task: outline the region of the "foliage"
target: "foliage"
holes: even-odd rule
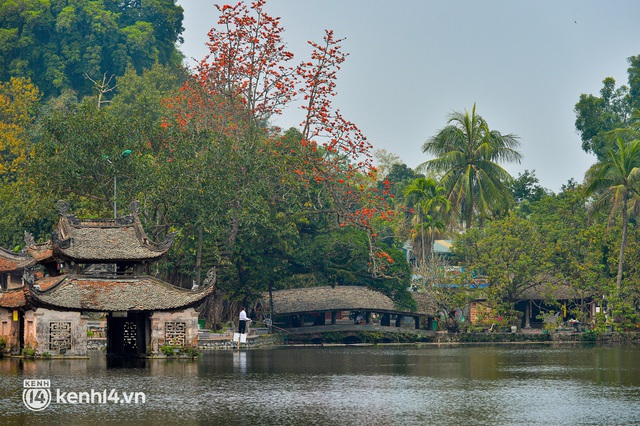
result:
[[[621,217],[622,233],[620,245],[616,286],[619,295],[622,284],[624,264],[624,251],[627,245],[629,216],[629,203],[634,206],[633,212],[640,206],[640,194],[639,190],[640,180],[640,139],[626,143],[617,138],[616,149],[612,148],[608,149],[605,154],[605,159],[593,165],[587,172],[585,176],[585,189],[588,194],[599,193],[593,208],[607,206],[611,212],[609,224],[616,211],[620,211]]]
[[[104,0],[92,1],[81,0],[65,1],[13,1],[5,0],[0,3],[0,81],[7,81],[12,77],[28,77],[43,93],[46,98],[60,95],[65,89],[70,89],[82,96],[90,95],[94,89],[90,78],[96,80],[107,74],[121,76],[130,64],[139,73],[157,63],[177,67],[181,66],[182,56],[176,48],[176,43],[181,41],[183,10],[172,0],[157,0],[116,2]]]
[[[534,206],[529,217],[543,240],[555,281],[561,285],[570,288],[572,293],[580,300],[572,314],[584,323],[590,314],[590,307],[585,303],[592,298],[608,293],[607,284],[611,278],[601,263],[606,258],[610,243],[605,239],[605,228],[598,220],[598,216],[592,212],[591,217],[587,215],[587,199],[581,187],[571,187],[558,194],[545,197]]]
[[[176,349],[180,350],[181,348],[180,346],[168,345],[163,345],[159,348],[161,353],[162,353],[166,356],[176,356]]]
[[[186,347],[175,345],[163,345],[159,347],[161,353],[168,357],[184,356],[192,358],[196,358],[202,354],[197,348],[191,347]]]
[[[34,156],[30,134],[39,106],[41,95],[37,88],[26,78],[11,78],[7,83],[0,83],[0,213],[0,241],[4,241],[5,247],[14,247],[23,245],[22,234],[25,229],[31,229],[37,235],[39,230],[47,227],[48,222],[46,208],[34,187],[36,182],[27,174],[32,167]]]
[[[581,136],[582,142],[582,148],[585,152],[595,154],[600,161],[605,159],[607,150],[615,146],[615,137],[624,134],[630,135],[631,139],[638,139],[638,135],[624,130],[630,127],[637,127],[640,104],[640,55],[627,58],[629,65],[627,70],[628,76],[628,85],[623,85],[617,88],[615,79],[608,77],[603,80],[603,86],[598,97],[593,95],[581,94],[579,100],[574,109],[576,116],[575,125]]]
[[[485,227],[472,229],[458,236],[454,243],[454,252],[461,260],[466,269],[484,277],[489,285],[484,291],[486,297],[496,314],[514,320],[518,313],[514,309],[514,304],[521,299],[526,291],[536,286],[553,280],[549,260],[549,255],[541,237],[530,221],[511,213],[503,219],[491,221]]]
[[[511,195],[508,186],[511,180],[509,173],[497,164],[503,161],[520,161],[521,155],[517,150],[519,143],[516,136],[512,134],[503,135],[497,131],[489,129],[487,122],[477,113],[475,103],[471,112],[452,112],[447,125],[421,146],[424,153],[435,155],[435,159],[429,160],[421,165],[430,171],[444,173],[441,183],[447,190],[452,207],[468,230],[471,226],[473,218],[478,217],[481,221],[500,211],[505,211],[511,203]]]
[[[445,257],[433,255],[423,261],[417,261],[412,271],[418,278],[413,281],[412,286],[415,291],[426,294],[431,305],[435,307],[437,315],[448,330],[456,330],[460,328],[459,317],[450,314],[458,309],[462,309],[477,296],[477,290],[472,279],[468,278],[465,274],[460,274]]]
[[[31,358],[31,359],[35,358],[36,352],[35,348],[34,348],[30,346],[27,346],[22,349],[22,354],[23,358]]]
[[[415,208],[415,214],[412,221],[414,226],[412,233],[414,241],[414,251],[418,253],[420,261],[425,262],[430,255],[434,240],[446,230],[447,216],[451,207],[451,203],[445,194],[446,189],[438,184],[433,178],[418,177],[404,188],[403,194],[409,206]],[[418,240],[421,244],[415,244]]]
[[[530,214],[534,205],[545,197],[550,195],[551,192],[539,185],[539,181],[535,174],[535,170],[533,171],[526,170],[522,173],[519,173],[517,178],[512,181],[510,186],[513,198],[516,204],[517,211],[521,215],[526,216]]]

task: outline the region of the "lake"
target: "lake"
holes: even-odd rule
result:
[[[0,359],[0,424],[60,424],[69,425],[124,424],[157,425],[172,424],[195,425],[224,424],[255,425],[321,425],[344,424],[409,425],[418,424],[533,425],[640,424],[640,348],[624,346],[526,345],[405,346],[343,346],[267,348],[242,351],[207,351],[197,361],[175,360],[108,360],[98,350],[87,360],[42,360]],[[49,389],[50,401],[45,405],[43,389]],[[32,412],[26,404],[42,410]]]

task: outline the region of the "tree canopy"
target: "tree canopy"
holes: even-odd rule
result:
[[[72,89],[81,96],[90,95],[94,89],[91,80],[101,80],[103,75],[123,75],[128,66],[132,66],[138,73],[156,63],[177,67],[181,66],[182,56],[176,45],[181,42],[183,10],[174,0],[116,1],[110,0],[88,1],[78,0],[24,1],[2,0],[0,4],[0,81],[8,81],[10,77],[30,78],[46,98],[59,95],[66,89]]]
[[[441,183],[447,190],[453,208],[465,224],[466,228],[470,228],[474,217],[482,219],[490,217],[493,212],[507,209],[512,198],[508,187],[512,176],[497,163],[505,161],[520,161],[521,155],[517,150],[519,143],[517,137],[512,134],[503,135],[498,131],[490,129],[486,121],[476,113],[475,103],[471,112],[455,112],[451,114],[447,126],[422,145],[423,153],[431,154],[437,157],[422,164],[426,170],[444,174]]]

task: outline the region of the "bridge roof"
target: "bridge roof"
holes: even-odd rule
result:
[[[409,312],[405,310],[398,309],[390,298],[381,293],[362,286],[339,286],[333,287],[325,286],[293,289],[274,291],[272,294],[274,315],[289,315],[310,312],[343,311],[372,311],[386,313],[397,313],[415,315],[427,315],[422,312]],[[264,296],[268,298],[268,294]]]

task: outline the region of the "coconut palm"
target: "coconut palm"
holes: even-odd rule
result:
[[[603,160],[593,165],[585,174],[585,189],[588,194],[598,194],[594,208],[610,205],[611,211],[609,224],[617,211],[621,211],[622,233],[619,254],[616,287],[619,296],[623,273],[624,252],[627,244],[627,233],[629,217],[629,206],[632,201],[636,206],[640,201],[639,187],[640,183],[640,139],[624,143],[619,137],[615,145],[607,150]]]
[[[482,219],[493,212],[506,209],[511,201],[511,196],[508,184],[512,178],[509,173],[498,164],[499,162],[512,161],[520,162],[521,155],[516,149],[520,146],[517,136],[511,134],[503,135],[498,131],[490,130],[486,121],[477,113],[475,103],[470,115],[468,111],[451,113],[448,125],[423,144],[422,152],[436,156],[418,167],[437,173],[444,173],[441,183],[447,188],[449,200],[468,230],[475,215]]]
[[[450,203],[445,194],[445,189],[441,186],[432,178],[420,177],[414,180],[403,190],[403,194],[408,201],[413,203],[416,208],[416,213],[413,219],[417,234],[421,239],[421,255],[423,263],[430,252],[433,241],[438,233],[443,231],[446,227],[446,223],[443,219],[443,215],[450,211]]]

